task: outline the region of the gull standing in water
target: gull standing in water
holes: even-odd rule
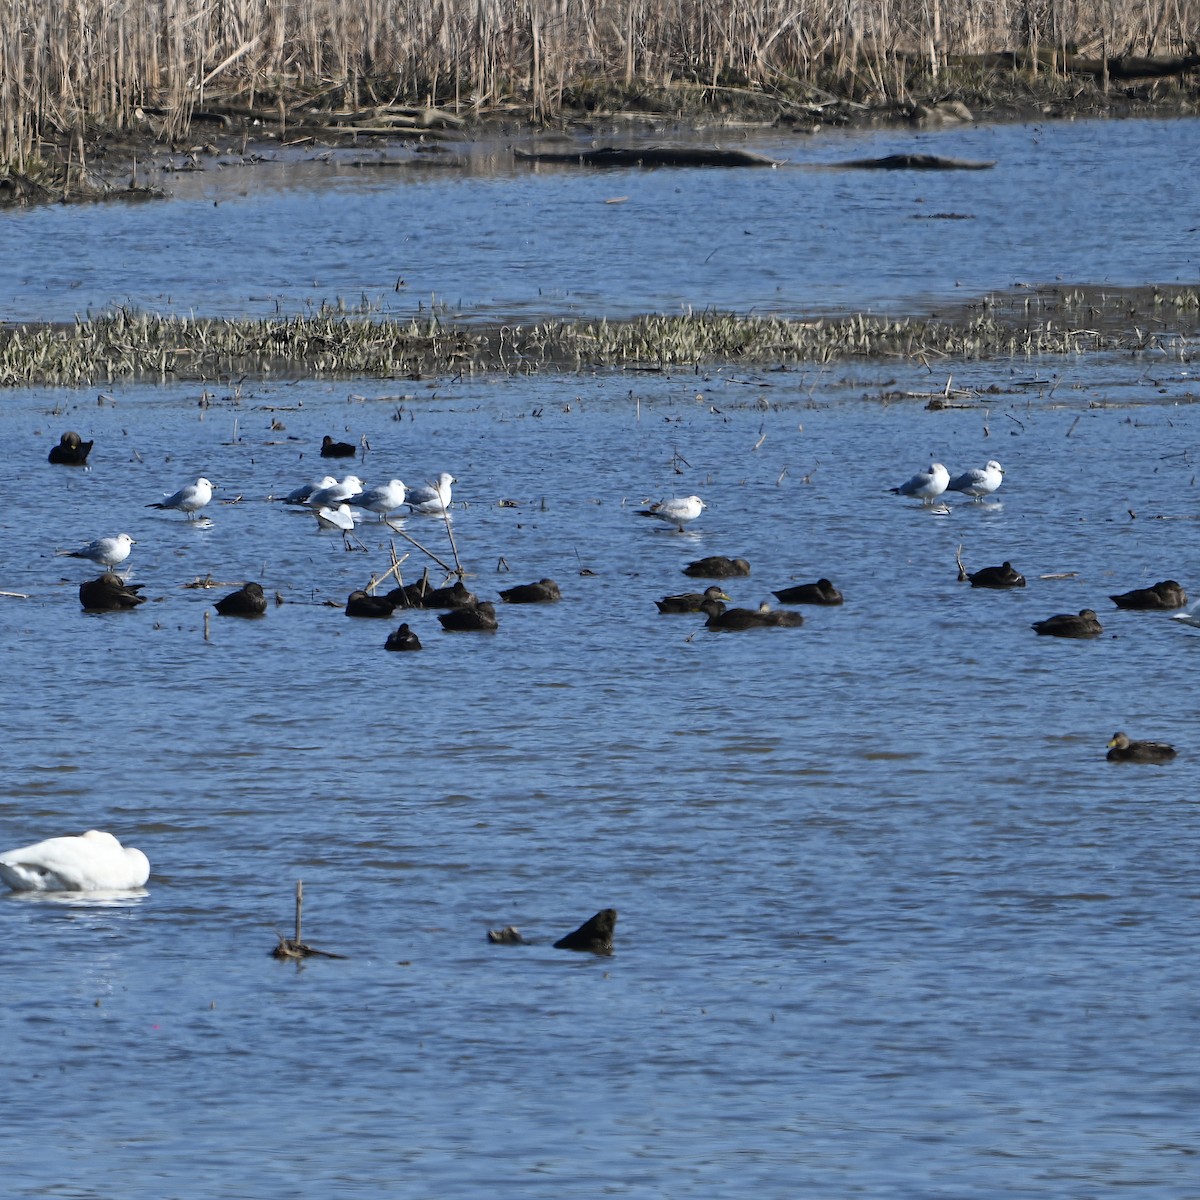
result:
[[[975,501],[980,501],[997,490],[1003,481],[1004,470],[997,460],[989,460],[984,467],[971,469],[951,479],[947,485],[946,490],[965,494]]]
[[[195,519],[195,514],[202,508],[209,504],[212,498],[213,488],[208,478],[200,477],[192,484],[187,485],[160,501],[145,506],[163,510],[178,510],[184,512],[189,519]]]
[[[920,499],[924,505],[931,505],[947,488],[950,481],[949,472],[943,464],[934,461],[929,467],[913,476],[902,485],[890,489],[892,493]]]
[[[391,513],[404,505],[406,496],[406,487],[400,479],[394,479],[385,484],[375,486],[349,498],[347,503],[355,507],[363,508],[378,514],[382,521]]]
[[[95,539],[76,551],[59,552],[68,556],[89,560],[109,568],[117,566],[126,560],[135,541],[125,532],[112,537],[104,537]]]
[[[412,512],[418,513],[441,514],[447,511],[451,505],[451,485],[458,481],[450,474],[443,471],[431,485],[413,488],[408,490],[406,502]]]
[[[355,475],[349,474],[339,483],[335,483],[315,490],[308,497],[305,503],[315,510],[322,508],[334,508],[356,496],[362,491],[362,481]]]
[[[638,510],[639,515],[657,518],[675,526],[679,532],[684,532],[686,525],[697,518],[706,507],[700,497],[694,496],[671,498],[655,503],[644,509]]]

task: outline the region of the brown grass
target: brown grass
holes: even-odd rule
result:
[[[301,101],[334,110],[393,104],[444,105],[469,114],[517,104],[538,114],[550,113],[592,87],[724,87],[788,93],[827,85],[850,95],[902,96],[914,70],[934,79],[958,56],[1044,47],[1042,70],[1070,46],[1095,57],[1184,53],[1200,31],[1200,0],[1110,0],[1101,6],[1066,0],[870,0],[834,5],[825,0],[369,0],[72,0],[0,0],[0,161],[22,170],[44,139],[83,147],[83,134],[96,123],[121,129],[155,116],[165,137],[184,132],[195,112],[217,103],[284,111]]]

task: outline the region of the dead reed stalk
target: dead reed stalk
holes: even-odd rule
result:
[[[274,113],[279,126],[294,125],[298,108],[349,110],[400,103],[478,111],[520,103],[540,114],[598,89],[735,84],[771,94],[840,81],[844,90],[901,94],[913,70],[936,76],[954,58],[1022,50],[1029,69],[1057,69],[1069,48],[1090,55],[1184,54],[1200,25],[1200,0],[1112,0],[1100,7],[1059,0],[874,0],[834,6],[823,0],[384,0],[149,0],[134,4],[89,0],[47,5],[43,0],[0,0],[0,163],[22,168],[39,155],[43,139],[60,142],[97,125],[129,127],[167,139],[184,137],[197,112]]]

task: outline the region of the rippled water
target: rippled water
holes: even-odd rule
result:
[[[912,309],[1024,283],[1200,283],[1196,233],[1200,208],[1191,173],[1180,166],[1200,156],[1200,120],[982,126],[929,134],[898,130],[757,138],[749,145],[790,164],[781,170],[593,171],[519,164],[505,149],[465,160],[465,167],[366,168],[346,166],[346,156],[169,175],[161,181],[178,197],[172,204],[42,209],[3,218],[17,254],[0,255],[0,290],[6,319],[65,319],[119,302],[161,311],[268,314],[341,298],[408,314],[435,298],[466,317],[614,316],[707,307],[803,313],[843,308]],[[989,172],[844,171],[824,169],[840,160],[917,151],[997,162]],[[380,156],[372,149],[347,156],[362,164]],[[741,144],[737,134],[723,133],[723,143]]]
[[[100,826],[145,849],[154,865],[147,895],[120,903],[1,901],[10,1085],[0,1146],[7,1195],[79,1197],[499,1195],[986,1197],[1196,1196],[1198,773],[1191,695],[1200,635],[1161,614],[1118,613],[1107,595],[1172,576],[1197,592],[1197,408],[1191,364],[1166,357],[915,366],[411,381],[10,391],[0,408],[10,479],[0,511],[0,588],[28,598],[0,597],[7,785],[0,809],[4,845]],[[502,610],[496,635],[445,635],[431,612],[413,614],[423,653],[384,653],[389,623],[345,618],[345,595],[388,566],[389,535],[367,523],[356,551],[270,498],[325,470],[315,447],[324,433],[369,438],[364,478],[457,476],[454,547],[438,519],[410,517],[403,529],[445,562],[457,552],[481,595],[549,574],[562,585],[562,604]],[[659,616],[653,599],[695,586],[680,567],[713,552],[748,557],[755,573],[727,585],[739,604],[825,574],[847,595],[843,609],[805,609],[805,628],[715,635],[696,618]],[[88,567],[53,553],[123,529],[138,539],[130,562],[151,601],[132,614],[84,615],[75,592]],[[958,470],[996,456],[1008,472],[996,502],[932,512],[886,492],[934,456]],[[411,207],[411,185],[391,180],[330,193],[280,192],[274,224],[295,204],[323,214]],[[543,211],[614,190],[614,178],[551,174],[459,183],[445,195],[537,189]],[[253,577],[287,601],[256,623],[203,617],[217,595],[182,586],[206,574],[232,586]],[[143,506],[201,472],[222,487],[208,526]],[[609,904],[621,911],[610,960],[553,950],[554,940]],[[1180,746],[1168,768],[1108,765],[1103,746],[1116,728]],[[290,933],[294,881],[306,882],[305,940],[346,960],[272,961],[276,927]],[[1106,634],[1092,643],[1036,638],[1029,622],[1087,605],[1100,611]],[[644,500],[697,491],[710,508],[683,536],[634,514]],[[1031,582],[1018,593],[978,592],[956,581],[956,553],[973,569],[1010,558]],[[45,452],[69,426],[97,440],[89,472],[48,467]],[[179,287],[213,308],[248,292],[251,268]],[[928,412],[951,373],[956,387],[1000,389],[983,406]],[[665,172],[619,182],[691,193],[729,175]],[[104,297],[154,288],[146,255],[114,269]],[[959,134],[944,152],[977,154],[976,138],[1065,139],[1050,128]],[[532,283],[491,254],[479,263],[477,295],[502,275],[532,303]],[[1119,142],[1181,139],[1196,126],[1106,126]],[[485,930],[512,923],[534,944],[488,946]],[[136,211],[151,223],[195,217],[188,203]],[[241,221],[269,225],[266,193],[242,200]],[[78,215],[52,211],[7,224],[28,232]],[[397,535],[406,580],[430,560]],[[294,257],[270,289],[297,296]],[[755,302],[752,271],[726,284]],[[915,240],[946,223],[903,222]],[[1094,245],[1125,245],[1115,223]],[[675,257],[655,258],[675,289]],[[69,269],[65,242],[46,271]]]

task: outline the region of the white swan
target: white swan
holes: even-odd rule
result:
[[[0,854],[0,880],[15,892],[127,890],[143,887],[149,878],[150,866],[146,855],[138,849],[123,847],[117,838],[108,832],[91,830],[79,836],[61,836]]]

